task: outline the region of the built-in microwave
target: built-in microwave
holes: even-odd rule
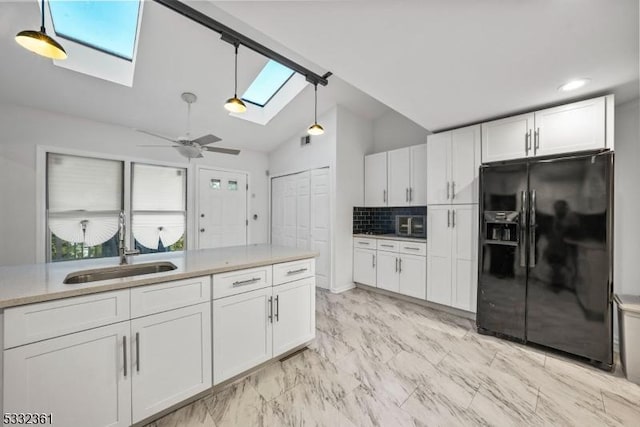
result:
[[[396,218],[396,235],[400,236],[415,237],[426,237],[426,216],[414,215],[397,215]]]

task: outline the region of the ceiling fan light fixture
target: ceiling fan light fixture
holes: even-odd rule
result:
[[[307,131],[309,135],[317,136],[320,135],[324,134],[324,129],[321,125],[317,123],[317,83],[318,82],[314,83],[314,124],[313,124],[309,127]]]
[[[247,108],[244,102],[236,96],[234,94],[234,97],[228,99],[224,105],[224,108],[229,111],[233,113],[241,113],[246,112]]]
[[[41,27],[39,31],[31,30],[24,30],[19,32],[15,37],[16,42],[21,46],[26,49],[41,56],[52,59],[63,60],[67,58],[67,54],[65,50],[58,42],[48,35],[46,33],[44,18],[45,9],[44,0],[42,0],[41,7]]]

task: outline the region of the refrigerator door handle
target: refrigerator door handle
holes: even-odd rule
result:
[[[520,267],[527,267],[526,260],[526,227],[527,197],[527,191],[521,191],[521,208],[519,225],[520,233],[520,241],[518,246],[520,250]]]
[[[535,242],[536,234],[536,190],[532,189],[530,192],[529,209],[529,267],[535,267],[536,263],[536,240]]]

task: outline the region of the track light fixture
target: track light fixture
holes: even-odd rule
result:
[[[19,32],[15,37],[16,42],[24,48],[39,55],[52,59],[62,60],[67,58],[67,54],[63,47],[55,40],[46,34],[45,23],[45,1],[42,0],[41,5],[41,26],[40,31],[26,30]]]
[[[234,45],[235,49],[235,57],[234,86],[234,96],[228,99],[224,105],[225,109],[231,112],[236,113],[241,113],[246,112],[247,108],[245,104],[241,99],[237,97],[237,68],[238,51],[239,43],[235,41]]]
[[[316,136],[317,135],[321,135],[324,133],[324,129],[321,125],[317,123],[317,83],[314,83],[314,124],[311,125],[308,129],[308,134]]]

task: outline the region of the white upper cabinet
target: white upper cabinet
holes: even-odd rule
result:
[[[410,147],[400,149],[387,152],[388,158],[388,190],[389,194],[388,201],[388,206],[406,206],[410,204],[409,195],[411,184],[411,170]]]
[[[427,205],[450,204],[465,204],[478,202],[478,170],[480,163],[480,127],[476,125],[428,136],[427,149],[427,189]]]
[[[547,109],[535,112],[535,123],[534,154],[540,156],[605,148],[605,97],[589,100]]]
[[[543,156],[609,148],[613,150],[613,130],[614,96],[607,96],[578,102],[484,123],[482,125],[482,163],[538,156]]]
[[[450,185],[449,181],[450,173],[451,141],[451,132],[445,132],[443,133],[428,135],[427,146],[427,204],[431,205],[448,204],[450,199]]]
[[[410,157],[411,163],[410,167],[411,175],[410,200],[410,205],[417,206],[425,206],[427,203],[427,165],[428,161],[426,144],[422,144],[410,147]]]
[[[387,185],[387,153],[384,152],[365,156],[365,206],[372,207],[386,206],[388,198]]]
[[[528,113],[493,121],[482,124],[482,161],[483,163],[528,157],[530,152],[533,156],[533,143],[534,113]]]

